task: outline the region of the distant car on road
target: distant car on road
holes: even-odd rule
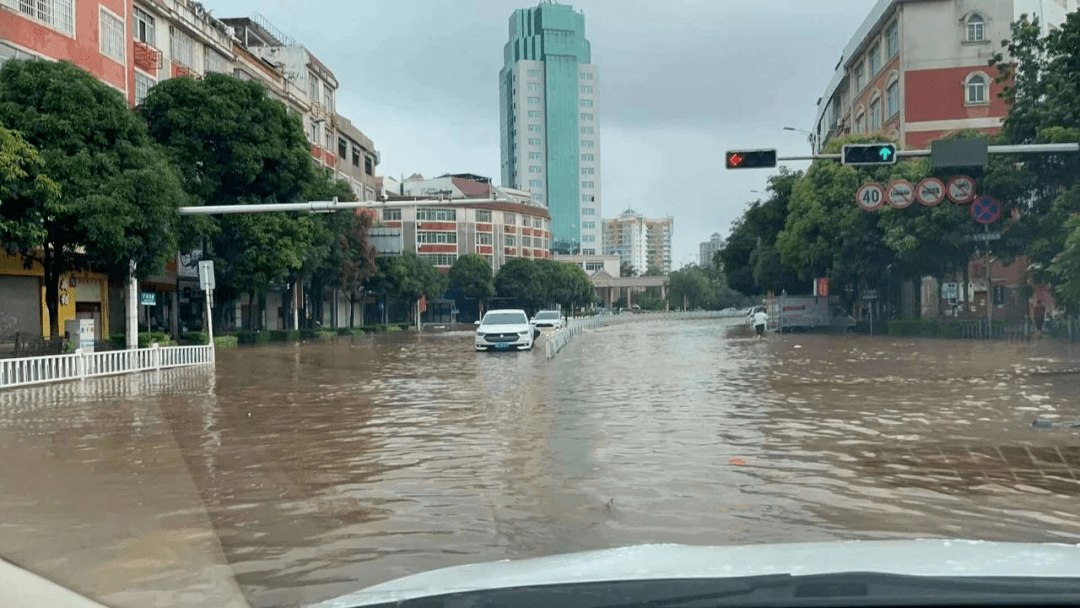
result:
[[[482,320],[476,322],[475,347],[476,351],[495,350],[531,350],[535,339],[540,332],[530,324],[527,314],[523,310],[517,309],[491,310],[485,314]]]
[[[558,329],[566,326],[563,316],[556,310],[543,310],[536,313],[531,322],[532,325],[538,328],[553,328]]]

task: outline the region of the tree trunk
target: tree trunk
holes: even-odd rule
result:
[[[49,317],[50,339],[60,338],[58,310],[59,302],[59,258],[51,243],[46,243],[44,249],[44,261],[43,265],[44,271],[46,305]]]

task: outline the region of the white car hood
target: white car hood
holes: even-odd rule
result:
[[[482,325],[476,328],[478,333],[516,333],[529,331],[531,328],[529,324],[506,324],[502,325]]]
[[[911,541],[859,541],[731,546],[642,545],[513,561],[479,563],[434,570],[386,582],[343,597],[318,604],[315,608],[341,608],[404,600],[449,593],[524,586],[628,580],[746,577],[771,574],[807,575],[852,572],[868,572],[920,576],[955,576],[1080,577],[1080,545],[946,540],[915,540]]]

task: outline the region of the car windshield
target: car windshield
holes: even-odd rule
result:
[[[108,606],[308,606],[409,575],[457,565],[500,578],[482,564],[612,550],[622,569],[555,567],[568,578],[645,577],[673,545],[756,546],[760,559],[671,559],[693,578],[744,568],[767,574],[828,570],[834,552],[802,543],[955,541],[949,569],[1001,567],[989,541],[1080,548],[1080,0],[728,0],[656,2],[621,0],[294,0],[0,0],[0,586],[13,563]],[[709,603],[637,597],[627,604],[678,606]],[[449,603],[486,605],[447,582]]]
[[[492,313],[487,315],[486,315],[483,321],[483,325],[500,325],[523,324],[529,322],[523,313]]]

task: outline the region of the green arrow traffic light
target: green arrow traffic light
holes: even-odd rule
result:
[[[866,165],[877,165],[896,164],[896,149],[895,144],[879,143],[871,144],[846,144],[842,150],[842,164],[855,166]]]

